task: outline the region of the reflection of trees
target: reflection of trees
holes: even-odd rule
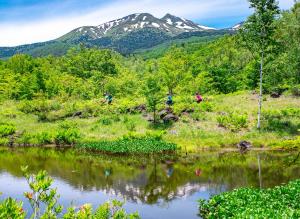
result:
[[[256,154],[251,155],[227,154],[219,156],[216,154],[204,154],[194,159],[186,160],[181,159],[173,164],[166,164],[160,160],[148,158],[148,163],[142,158],[135,158],[135,159],[123,157],[119,158],[96,157],[82,156],[67,153],[33,152],[12,153],[5,151],[0,154],[0,171],[6,171],[15,176],[21,176],[20,165],[29,165],[32,171],[37,171],[41,169],[47,170],[52,176],[63,180],[72,186],[80,190],[88,191],[92,190],[103,191],[115,195],[119,195],[133,202],[141,202],[149,204],[154,204],[158,203],[165,204],[179,197],[189,196],[195,192],[200,191],[204,191],[214,194],[230,189],[242,186],[259,186],[258,175],[257,157]],[[264,153],[260,154],[263,185],[267,187],[277,185],[290,180],[296,177],[300,177],[300,168],[297,161],[289,166],[286,164],[288,160],[295,160],[296,154],[291,155],[286,153],[275,154],[271,153]],[[196,176],[195,169],[201,168],[203,174],[199,177]],[[105,175],[107,169],[111,170],[111,174]],[[167,168],[172,168],[171,175]]]

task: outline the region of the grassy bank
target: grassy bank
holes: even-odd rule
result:
[[[199,206],[200,215],[204,218],[300,218],[300,180],[296,180],[286,185],[278,186],[274,188],[261,190],[257,189],[245,188],[235,190],[231,192],[227,192],[213,197],[209,200],[200,200],[200,208]]]
[[[62,99],[30,101],[5,101],[0,104],[0,136],[0,145],[7,145],[13,140],[16,145],[42,145],[46,144],[73,145],[79,143],[87,148],[87,142],[103,142],[92,145],[99,148],[105,142],[120,141],[124,136],[133,135],[145,136],[149,135],[160,135],[163,141],[176,144],[184,150],[195,152],[204,148],[212,148],[235,147],[238,142],[242,140],[250,141],[254,147],[299,147],[300,112],[300,102],[298,98],[288,94],[284,95],[279,98],[273,98],[265,96],[262,126],[260,131],[255,128],[257,115],[257,95],[250,92],[242,92],[227,95],[205,96],[205,101],[200,104],[193,103],[193,97],[174,97],[173,112],[181,118],[176,123],[152,125],[146,118],[152,113],[141,110],[137,107],[144,103],[144,99],[134,100],[115,100],[112,106],[104,105],[98,100],[78,101],[71,98],[67,101]],[[165,105],[161,104],[158,108],[163,109]]]

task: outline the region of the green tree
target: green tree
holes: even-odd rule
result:
[[[158,105],[161,101],[163,97],[162,93],[162,89],[160,83],[160,79],[154,75],[150,75],[146,80],[144,88],[144,95],[146,99],[148,108],[153,112],[153,119],[155,124],[157,122],[156,117],[157,107]]]
[[[249,17],[245,23],[241,31],[242,37],[248,47],[248,49],[253,51],[253,53],[258,53],[260,56],[260,80],[259,84],[260,84],[259,102],[258,117],[257,128],[260,129],[261,125],[261,116],[262,104],[263,98],[262,100],[263,88],[262,86],[263,82],[263,71],[265,54],[274,42],[274,37],[275,27],[274,22],[279,13],[279,9],[278,4],[275,0],[249,0],[250,7],[254,9],[254,14]]]
[[[159,67],[163,83],[167,88],[169,93],[173,94],[174,90],[178,85],[184,78],[184,75],[187,73],[189,64],[188,61],[188,57],[185,52],[182,48],[172,47],[159,62]]]

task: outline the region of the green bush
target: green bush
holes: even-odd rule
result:
[[[294,86],[291,90],[292,95],[298,97],[300,96],[300,85],[296,85],[298,86]]]
[[[102,116],[97,122],[103,125],[108,126],[112,124],[112,120],[111,117],[107,116]]]
[[[200,215],[204,218],[253,218],[300,218],[300,180],[296,180],[285,185],[263,190],[258,189],[246,188],[237,189],[231,192],[226,192],[215,196],[208,200],[199,200],[199,207]]]
[[[297,123],[297,119],[299,119],[300,117],[300,109],[296,108],[284,108],[286,109],[276,110],[267,110],[263,112],[262,122],[262,126],[263,130],[268,131],[284,133],[297,134],[298,130],[300,127],[300,123]]]
[[[201,102],[200,105],[198,104],[200,108],[201,111],[206,112],[213,112],[214,108],[214,104],[213,104],[210,102]]]
[[[296,137],[295,139],[291,139],[278,142],[272,145],[274,147],[284,149],[300,149],[300,136]],[[297,131],[300,132],[300,130]]]
[[[51,133],[47,132],[40,132],[42,133],[37,133],[35,136],[37,140],[37,143],[40,145],[52,144],[53,142],[53,137]]]
[[[16,143],[20,144],[18,145],[29,146],[31,145],[34,144],[38,142],[34,140],[36,140],[34,135],[27,132],[23,132],[21,136],[20,137],[16,139]]]
[[[59,128],[54,137],[54,141],[56,145],[73,145],[80,140],[81,136],[76,124],[68,121],[63,121],[59,126]]]
[[[11,135],[12,135],[16,132],[16,128],[15,126],[11,124],[3,123],[1,124],[0,122],[0,137],[5,137]]]
[[[8,138],[4,138],[0,137],[0,146],[5,146],[9,145],[9,139]]]
[[[248,126],[248,116],[246,115],[242,115],[235,113],[230,113],[226,114],[220,115],[217,117],[217,121],[219,125],[220,126],[229,129],[232,131],[238,131],[243,128],[247,128]]]
[[[39,112],[41,113],[37,113],[38,121],[39,122],[49,122],[49,119],[46,113],[44,112]]]
[[[0,203],[0,218],[15,219],[25,219],[26,215],[22,207],[23,203],[22,202],[18,202],[15,200],[11,198],[8,198],[6,199]]]
[[[35,114],[44,112],[48,112],[53,110],[57,110],[61,109],[61,105],[58,102],[54,101],[47,100],[42,99],[38,99],[34,100],[25,100],[19,103],[18,108],[20,111],[28,114],[31,113]]]
[[[132,131],[131,132],[136,130],[136,122],[130,119],[127,119],[125,123],[124,121],[125,126],[128,131]]]

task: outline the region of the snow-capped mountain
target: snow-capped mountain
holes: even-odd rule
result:
[[[187,39],[191,37],[204,37],[219,36],[236,32],[240,26],[236,25],[235,27],[218,30],[214,28],[198,24],[192,21],[169,14],[167,14],[161,18],[157,18],[148,13],[140,13],[136,14],[132,14],[125,17],[94,26],[85,26],[77,28],[57,39],[45,42],[13,47],[0,47],[0,57],[9,57],[19,53],[26,53],[34,56],[53,55],[62,55],[66,53],[69,48],[78,46],[78,44],[83,44],[88,47],[103,48],[107,48],[115,50],[123,54],[131,54],[142,49],[148,49],[163,43]]]
[[[201,25],[199,25],[189,20],[175,16],[170,14],[166,14],[163,18],[157,18],[152,15],[148,13],[142,13],[138,14],[134,14],[118,19],[101,24],[97,26],[87,26],[78,28],[63,36],[59,39],[65,40],[69,40],[75,37],[82,36],[88,37],[90,39],[97,39],[108,36],[117,36],[136,31],[143,29],[151,29],[161,31],[169,35],[174,36],[186,32],[195,32],[200,31],[217,30],[214,28],[208,27]]]
[[[241,22],[237,24],[232,27],[231,26],[231,30],[235,30],[236,31],[242,28],[242,27],[244,23],[245,22]]]

